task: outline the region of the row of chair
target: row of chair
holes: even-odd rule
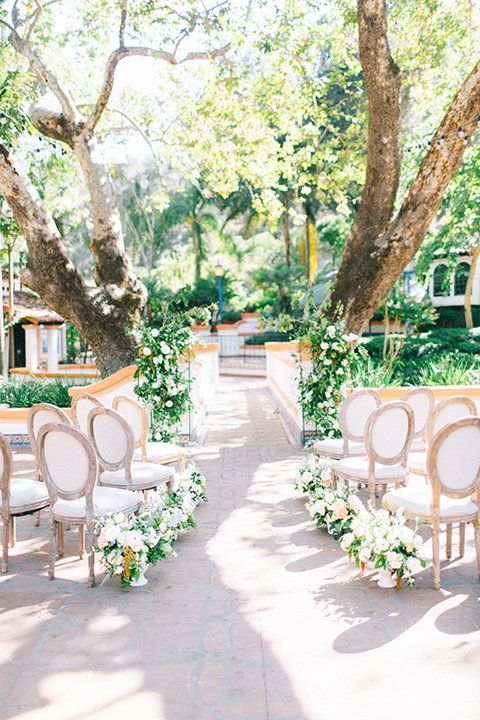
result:
[[[79,556],[83,555],[86,540],[89,568],[89,586],[95,585],[93,557],[93,519],[109,512],[123,512],[127,514],[138,510],[142,501],[137,491],[145,491],[173,481],[174,471],[166,465],[178,459],[182,470],[185,462],[185,450],[171,443],[148,442],[148,417],[142,406],[130,397],[121,395],[113,399],[114,409],[104,407],[96,397],[83,393],[75,397],[71,407],[76,428],[65,411],[53,405],[42,403],[30,408],[27,419],[29,436],[37,467],[36,480],[11,478],[13,465],[11,450],[4,437],[0,435],[1,477],[3,534],[2,543],[2,572],[8,571],[8,544],[14,545],[15,531],[15,516],[32,513],[50,505],[50,551],[49,578],[53,580],[56,552],[63,556],[63,524],[77,524],[79,528]]]
[[[364,483],[368,485],[371,503],[375,505],[375,492],[377,485],[382,487],[382,506],[392,511],[402,507],[407,517],[429,523],[432,529],[433,547],[434,587],[440,588],[439,528],[442,523],[447,525],[447,558],[451,558],[452,528],[454,523],[460,523],[460,556],[464,555],[465,523],[470,522],[474,525],[478,568],[480,574],[480,513],[478,496],[480,477],[480,419],[474,402],[465,396],[454,396],[434,405],[432,392],[427,388],[414,388],[400,400],[381,405],[380,394],[371,388],[353,392],[340,408],[339,414],[343,436],[340,442],[343,455],[332,461],[332,476],[350,482]],[[327,445],[333,441],[320,441],[314,445],[315,454],[328,457]],[[421,475],[427,480],[427,485],[408,484],[409,473]],[[396,489],[386,493],[387,484],[394,484]],[[413,440],[417,440],[416,447],[412,448]],[[359,434],[363,423],[363,437]]]

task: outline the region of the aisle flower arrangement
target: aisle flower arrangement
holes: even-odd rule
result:
[[[326,460],[313,457],[303,462],[298,471],[295,488],[308,496],[307,507],[318,528],[325,526],[330,534],[340,541],[341,546],[363,572],[367,561],[377,569],[382,569],[394,576],[398,586],[404,578],[411,586],[414,582],[414,574],[427,564],[420,554],[423,543],[421,536],[409,526],[401,508],[393,515],[385,510],[376,510],[369,505],[367,509],[356,494],[349,491],[344,483],[339,481],[335,488],[332,483],[330,465]]]
[[[136,515],[112,514],[99,519],[96,523],[97,540],[94,549],[100,557],[100,562],[108,578],[120,574],[120,587],[125,589],[129,587],[133,580],[137,580],[147,564],[155,564],[159,561],[177,553],[174,544],[179,532],[196,526],[193,514],[195,507],[201,502],[206,501],[204,475],[197,470],[194,464],[190,463],[185,471],[175,476],[173,488],[169,490],[165,484],[156,491],[150,494],[148,501]]]

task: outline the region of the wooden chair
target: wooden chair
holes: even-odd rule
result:
[[[432,410],[427,419],[425,434],[426,450],[422,452],[416,452],[409,454],[407,465],[409,473],[413,474],[420,475],[427,479],[427,450],[435,435],[446,425],[455,420],[468,415],[477,415],[477,411],[475,403],[469,398],[465,396],[456,395],[439,402]]]
[[[435,590],[440,588],[440,561],[439,538],[440,525],[446,524],[448,529],[455,522],[461,523],[460,528],[465,527],[465,523],[470,522],[474,525],[477,562],[478,570],[480,575],[480,537],[479,528],[480,518],[479,495],[480,471],[480,417],[470,415],[453,421],[445,426],[436,434],[428,448],[427,469],[428,485],[403,488],[386,493],[383,498],[382,506],[394,513],[401,506],[408,518],[428,523],[432,531],[434,583]],[[451,537],[447,533],[447,557],[451,556]],[[460,550],[460,556],[464,555],[464,537]]]
[[[397,486],[406,484],[408,480],[406,463],[413,433],[414,421],[413,411],[407,403],[400,401],[393,401],[380,406],[367,420],[365,431],[365,438],[366,456],[358,457],[348,457],[337,461],[332,464],[332,477],[334,481],[338,477],[344,479],[347,483],[352,482],[368,485],[371,503],[375,506],[375,490],[379,484],[382,488],[382,493],[385,493],[387,484],[393,483]]]
[[[169,464],[178,460],[181,472],[185,466],[186,453],[185,449],[173,443],[154,441],[148,441],[149,429],[149,420],[147,412],[141,404],[131,397],[124,395],[116,395],[112,402],[112,407],[120,413],[125,418],[132,428],[134,434],[135,446],[135,450],[133,458],[134,462],[140,461],[147,462],[154,462],[162,464]]]
[[[29,408],[27,415],[27,427],[30,443],[36,462],[36,480],[43,480],[40,469],[37,446],[37,440],[38,434],[42,426],[51,422],[60,422],[69,425],[73,424],[64,410],[50,403],[39,403]],[[59,554],[63,556],[63,525],[59,530],[58,536]],[[39,514],[37,513],[35,517],[35,526],[39,526]]]
[[[97,407],[102,407],[103,403],[95,396],[88,393],[84,392],[73,395],[72,400],[71,407],[74,424],[80,430],[88,437],[88,416],[91,410]]]
[[[27,514],[35,513],[49,505],[50,499],[47,488],[43,482],[26,478],[12,478],[13,460],[12,453],[8,443],[4,436],[0,433],[0,478],[1,500],[1,511],[3,528],[2,535],[2,558],[1,571],[5,574],[8,570],[8,551],[9,543],[13,547],[15,543],[15,517]]]
[[[102,469],[99,474],[98,481],[100,485],[131,490],[148,490],[165,483],[172,484],[174,479],[174,472],[173,468],[150,462],[133,462],[134,444],[135,446],[133,431],[126,419],[115,410],[103,406],[92,409],[88,417],[88,435]]]
[[[88,563],[88,583],[91,588],[95,585],[93,544],[94,546],[94,519],[110,513],[119,513],[130,514],[138,510],[142,503],[139,495],[130,491],[111,488],[98,487],[96,483],[98,467],[95,453],[89,441],[81,431],[69,425],[58,423],[48,423],[41,428],[38,435],[38,448],[41,471],[50,496],[50,558],[48,576],[50,580],[54,579],[58,523],[67,523],[85,526],[86,548]]]
[[[315,442],[313,446],[314,454],[320,457],[328,457],[334,459],[340,459],[345,457],[365,455],[364,433],[367,420],[370,416],[382,403],[380,394],[374,388],[365,388],[353,391],[340,405],[338,417],[342,438],[332,439],[328,438]]]
[[[408,403],[412,408],[414,412],[414,430],[410,452],[420,452],[426,450],[426,440],[425,440],[427,420],[435,405],[435,399],[433,391],[429,388],[425,387],[417,387],[409,390],[401,396],[400,400]]]

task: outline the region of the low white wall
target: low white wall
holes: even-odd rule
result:
[[[209,406],[216,392],[219,382],[218,345],[210,345],[204,349],[200,349],[190,362],[190,375],[193,380],[191,387],[192,397],[196,410],[186,418],[180,430],[181,437],[187,440],[194,440],[201,431],[205,416]],[[136,366],[130,366],[107,378],[85,386],[77,386],[70,388],[69,394],[73,395],[80,392],[88,392],[98,397],[105,406],[111,407],[113,399],[116,395],[125,394],[138,399],[134,392],[134,383],[133,374]],[[27,426],[27,417],[28,409],[24,408],[16,409],[0,408],[0,432],[6,436],[12,446],[24,447],[29,445]],[[184,367],[189,367],[186,362]]]
[[[300,442],[302,438],[303,426],[302,410],[298,400],[298,381],[300,372],[294,358],[294,353],[297,345],[293,343],[266,343],[267,388],[277,404],[279,411],[289,427],[296,440]],[[312,368],[309,360],[304,360],[306,372]]]

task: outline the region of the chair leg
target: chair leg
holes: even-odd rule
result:
[[[370,502],[373,508],[377,507],[376,506],[376,488],[375,484],[373,484],[369,483]]]
[[[331,469],[331,488],[334,490],[336,490],[337,486],[335,473],[333,469]]]
[[[478,519],[474,523],[473,521],[474,529],[475,547],[476,551],[477,565],[478,572],[480,578],[480,529]]]
[[[3,517],[2,542],[2,559],[1,572],[5,574],[8,570],[8,556],[9,534],[9,530],[10,526],[9,519],[9,515],[5,514]]]
[[[34,515],[34,527],[39,527],[40,521],[40,511],[37,511]]]
[[[9,540],[10,546],[12,549],[15,545],[16,539],[15,520],[14,516],[10,516],[9,531]]]
[[[63,558],[64,554],[64,528],[63,523],[57,523],[57,527],[58,547],[58,556]]]
[[[183,472],[185,470],[186,460],[186,454],[182,454],[179,459],[179,466],[180,472]]]
[[[446,557],[450,560],[452,556],[452,535],[453,527],[452,523],[448,523],[446,527]]]
[[[48,579],[53,581],[54,577],[54,573],[56,556],[57,546],[57,532],[59,527],[61,527],[61,523],[57,523],[54,519],[52,514],[50,520],[50,555],[49,562]]]
[[[94,533],[92,529],[87,527],[85,535],[86,535],[86,548],[88,564],[88,583],[89,587],[95,587],[94,561],[94,554],[93,550],[94,538]]]
[[[84,526],[85,525],[81,524],[78,527],[78,550],[79,558],[82,559],[84,555],[85,547],[85,537]]]
[[[467,523],[463,522],[459,524],[459,553],[460,557],[464,557],[465,549],[465,538],[466,524]]]
[[[439,534],[439,527],[432,527],[432,538],[433,560],[434,586],[435,589],[440,589],[440,557]]]

